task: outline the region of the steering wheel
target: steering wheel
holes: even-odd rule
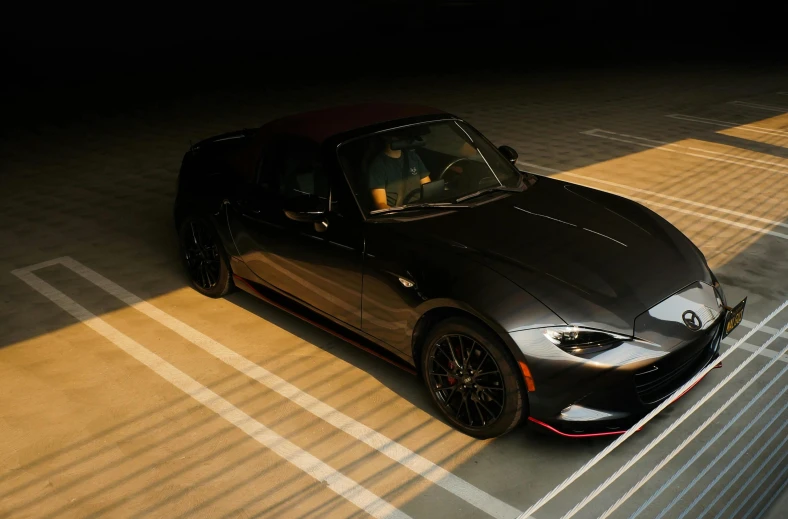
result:
[[[462,161],[468,161],[477,162],[469,157],[458,157],[450,162],[449,164],[445,166],[441,173],[439,174],[438,179],[442,179],[447,172],[458,163]]]

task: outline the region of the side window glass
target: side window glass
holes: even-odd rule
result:
[[[271,138],[264,144],[262,154],[258,164],[258,168],[256,178],[256,184],[263,190],[273,195],[279,195],[281,186],[280,182],[284,153],[283,144],[279,138]]]
[[[284,198],[289,198],[301,196],[312,196],[328,202],[329,192],[328,180],[321,163],[319,145],[307,139],[295,137],[288,139],[284,147],[284,158],[279,178],[279,193]]]

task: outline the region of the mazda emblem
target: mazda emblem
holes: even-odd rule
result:
[[[699,316],[693,311],[687,309],[682,315],[682,319],[685,325],[691,330],[696,331],[700,329],[702,325],[702,322]]]

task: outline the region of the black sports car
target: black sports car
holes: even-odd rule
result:
[[[261,126],[214,137],[193,145],[183,158],[174,210],[184,264],[196,291],[218,298],[237,286],[410,370],[422,377],[436,405],[455,428],[478,438],[494,437],[509,431],[525,418],[566,436],[621,433],[719,356],[720,340],[741,320],[745,301],[731,308],[700,250],[672,225],[646,207],[616,195],[520,171],[512,147],[496,147],[463,119],[430,107],[392,104],[370,104],[335,108],[285,117]]]

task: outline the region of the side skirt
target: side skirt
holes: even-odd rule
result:
[[[272,305],[346,342],[391,364],[413,375],[417,374],[415,368],[405,360],[388,351],[369,340],[335,323],[329,319],[296,303],[290,301],[285,297],[254,282],[233,274],[233,279],[237,287]]]

